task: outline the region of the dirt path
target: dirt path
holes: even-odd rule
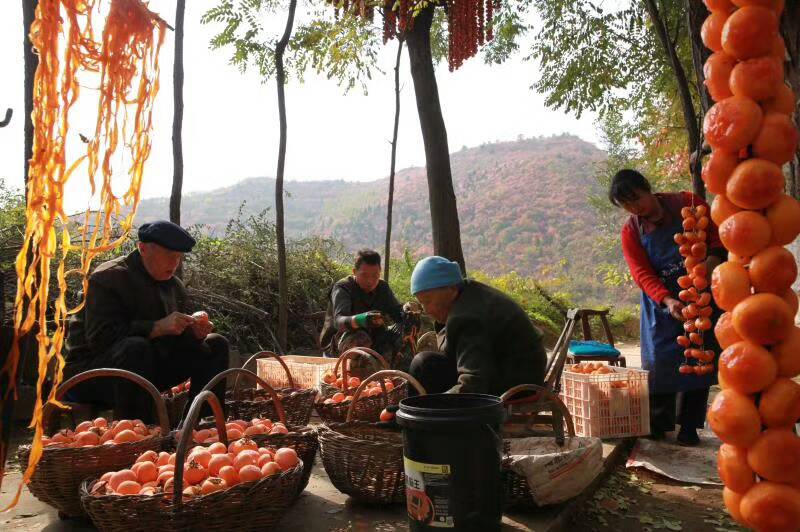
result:
[[[688,485],[672,481],[643,469],[630,469],[620,466],[601,489],[596,492],[592,500],[584,506],[574,519],[574,530],[604,532],[665,530],[695,532],[736,532],[745,530],[732,521],[727,515],[722,502],[721,489],[716,487]]]

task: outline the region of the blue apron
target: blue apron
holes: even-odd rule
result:
[[[678,368],[684,360],[682,347],[677,344],[676,338],[684,333],[683,322],[673,318],[666,307],[656,303],[642,291],[641,302],[640,335],[642,367],[649,371],[649,393],[654,394],[666,394],[707,388],[716,383],[716,372],[701,376],[680,374]],[[672,222],[645,235],[640,227],[641,242],[652,266],[672,296],[676,298],[680,289],[677,283],[678,276],[687,275],[683,260],[673,239],[675,233],[683,231],[680,217],[671,213]],[[705,334],[706,349],[714,349],[718,354],[718,347],[710,331]],[[716,323],[716,311],[711,322]]]

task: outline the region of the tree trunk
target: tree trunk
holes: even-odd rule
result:
[[[461,241],[457,204],[453,186],[446,129],[443,118],[431,53],[430,32],[434,14],[435,4],[430,4],[419,12],[414,20],[414,27],[406,36],[409,58],[426,158],[426,165],[431,215],[434,253],[459,263],[465,274],[466,270]]]
[[[292,32],[294,18],[297,4],[297,0],[290,0],[288,14],[284,33],[276,45],[275,55],[277,91],[278,97],[280,135],[275,195],[276,209],[276,231],[278,262],[279,301],[278,318],[278,339],[280,349],[285,351],[287,347],[288,327],[288,293],[286,251],[284,227],[284,214],[283,189],[287,136],[287,125],[285,95],[284,91],[286,80],[283,58]]]
[[[693,192],[702,198],[705,198],[705,185],[701,178],[701,164],[702,142],[699,120],[692,98],[688,79],[677,53],[675,45],[672,41],[663,18],[654,0],[645,0],[645,5],[659,40],[668,58],[669,63],[676,78],[681,104],[685,126],[688,138],[688,150],[691,162],[690,166]]]
[[[173,159],[173,175],[172,188],[169,205],[169,212],[170,220],[174,223],[180,225],[181,221],[181,206],[184,164],[183,160],[182,131],[184,104],[183,97],[184,75],[183,53],[184,43],[185,0],[177,0],[176,6],[175,29],[175,45],[173,79],[173,96],[174,108],[172,137]]]
[[[397,145],[400,114],[400,77],[399,70],[401,61],[403,45],[403,40],[398,37],[398,46],[394,70],[395,110],[392,141],[391,144],[391,155],[389,181],[389,188],[387,212],[387,218],[384,259],[384,279],[388,284],[390,277],[390,264],[391,242],[394,189]]]
[[[700,98],[700,103],[703,116],[713,104],[713,103],[703,81],[705,81],[703,67],[707,59],[711,55],[711,51],[707,49],[702,41],[701,34],[702,25],[709,14],[703,3],[692,0],[684,0],[684,8],[686,12],[687,20],[687,24],[692,50],[692,56],[695,86]]]
[[[787,50],[788,57],[785,67],[786,80],[795,93],[796,99],[795,109],[797,113],[797,104],[800,100],[800,0],[787,0],[781,22],[781,31]],[[794,159],[790,165],[790,184],[788,192],[794,197],[800,199],[800,146],[798,146]]]
[[[32,157],[34,132],[32,119],[33,107],[33,87],[35,74],[38,64],[38,57],[34,52],[32,44],[29,38],[29,30],[35,18],[35,10],[38,5],[38,0],[22,0],[24,35],[23,51],[24,57],[24,173],[25,193],[27,199],[27,189],[29,162]]]

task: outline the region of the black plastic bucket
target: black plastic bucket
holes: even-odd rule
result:
[[[408,517],[411,531],[419,531],[446,528],[475,531],[499,530],[502,518],[501,473],[502,439],[498,431],[506,413],[500,398],[491,395],[471,394],[434,394],[407,398],[401,401],[397,417],[398,424],[403,428],[404,460]]]

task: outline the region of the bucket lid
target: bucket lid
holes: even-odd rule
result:
[[[429,423],[440,425],[499,424],[504,420],[506,413],[502,400],[494,395],[465,393],[463,394],[434,394],[414,396],[402,400],[397,415],[398,424],[402,426],[417,425],[421,423]]]

